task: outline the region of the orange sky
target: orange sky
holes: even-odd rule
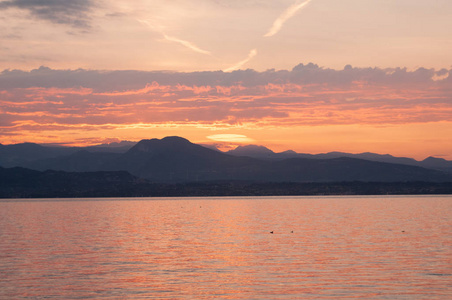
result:
[[[307,154],[333,151],[386,153],[423,159],[429,155],[452,159],[452,39],[450,35],[452,2],[448,0],[413,0],[387,1],[329,0],[223,1],[217,0],[169,1],[114,1],[75,0],[68,2],[0,1],[0,68],[5,69],[0,74],[0,144],[27,142],[85,145],[118,140],[137,140],[172,135],[182,136],[194,142],[216,144],[224,149],[241,144],[264,145],[275,151],[293,150]]]

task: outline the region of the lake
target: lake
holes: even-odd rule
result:
[[[313,197],[141,198],[104,199],[0,200],[0,299],[315,299],[452,299],[452,196],[364,196],[342,197]]]

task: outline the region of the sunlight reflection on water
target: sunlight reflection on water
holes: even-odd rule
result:
[[[344,298],[389,299],[450,299],[452,295],[452,196],[401,196],[397,197],[300,197],[128,199],[95,199],[48,201],[0,201],[0,299],[32,298],[79,299],[161,298],[166,299],[188,298],[269,299],[331,299]]]

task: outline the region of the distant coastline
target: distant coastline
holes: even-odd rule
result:
[[[276,182],[242,181],[214,181],[171,183],[157,183],[136,177],[124,171],[106,172],[77,172],[47,171],[43,172],[21,168],[14,168],[8,169],[0,168],[0,198],[79,198],[102,197],[185,197],[220,196],[309,196],[332,195],[389,195],[452,194],[452,182],[427,182],[419,181],[397,182],[366,182],[362,181],[336,182]]]

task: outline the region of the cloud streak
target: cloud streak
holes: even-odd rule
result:
[[[286,21],[287,21],[294,16],[297,12],[303,8],[313,0],[308,0],[301,3],[298,1],[286,9],[274,22],[272,26],[269,30],[264,36],[265,37],[269,37],[273,36],[279,32]]]
[[[162,33],[163,37],[167,40],[173,42],[178,43],[187,48],[195,52],[208,55],[210,55],[212,54],[208,51],[200,48],[191,42],[174,37],[170,36],[166,34]]]
[[[239,62],[233,66],[223,70],[225,72],[230,72],[239,69],[244,65],[250,61],[251,59],[257,55],[257,49],[252,49],[249,53],[247,58]]]
[[[172,42],[177,43],[193,51],[198,53],[207,55],[211,55],[210,51],[209,51],[202,49],[193,43],[192,42],[175,37],[167,35],[162,29],[157,27],[157,26],[152,25],[149,21],[143,20],[136,20],[139,22],[145,25],[152,30],[159,33],[163,36],[165,40]]]

